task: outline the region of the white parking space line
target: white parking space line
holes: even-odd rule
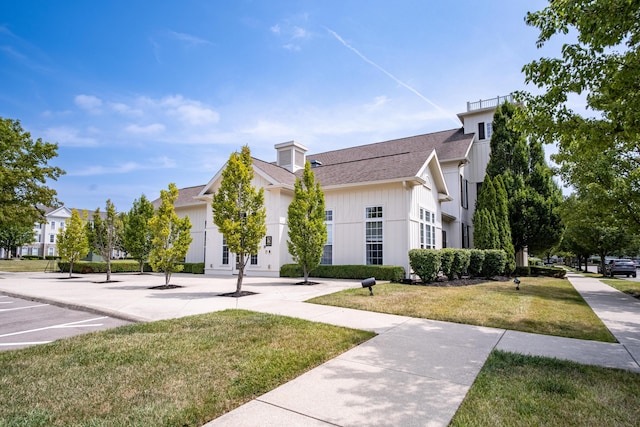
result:
[[[43,307],[50,305],[48,304],[38,304],[40,305],[36,305],[23,307],[16,308],[0,309],[0,312],[3,312],[20,310],[32,308]]]
[[[91,324],[81,325],[81,323],[89,322],[108,318],[105,316],[99,317],[80,321],[48,326],[40,328],[16,332],[5,334],[0,335],[0,338],[17,335],[40,331],[50,329],[55,329],[72,327],[97,326],[102,326],[102,324]]]

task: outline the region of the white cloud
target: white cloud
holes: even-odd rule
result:
[[[88,166],[83,169],[75,171],[70,171],[67,175],[74,176],[91,176],[104,175],[125,174],[141,170],[148,170],[167,169],[175,167],[175,163],[171,160],[163,157],[161,158],[154,158],[143,164],[137,162],[129,161],[114,165],[115,166],[94,165]]]
[[[75,128],[64,126],[46,128],[44,131],[45,139],[51,142],[58,142],[61,146],[78,147],[86,147],[97,146],[98,144],[95,138],[80,136],[80,131]],[[91,133],[95,133],[92,129]]]
[[[100,108],[102,105],[102,100],[96,96],[80,94],[75,97],[74,100],[75,104],[79,107],[90,112],[95,113],[100,112]]]
[[[141,126],[136,124],[132,124],[126,127],[125,130],[130,133],[142,135],[147,135],[156,134],[164,131],[165,127],[163,124],[155,123],[145,126]]]
[[[282,40],[282,47],[287,50],[294,51],[301,51],[301,44],[303,41],[312,37],[312,33],[305,29],[303,25],[308,21],[308,14],[301,14],[283,20],[283,21],[270,27],[270,31],[276,36]]]
[[[191,45],[211,44],[211,42],[207,40],[201,38],[190,34],[173,31],[169,31],[170,35],[177,40],[185,42]]]
[[[111,109],[116,112],[124,115],[131,116],[139,116],[143,115],[143,110],[133,108],[127,104],[115,102],[109,102],[108,104]]]

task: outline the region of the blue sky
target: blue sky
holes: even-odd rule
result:
[[[460,127],[455,114],[465,110],[467,101],[491,98],[525,88],[521,66],[539,57],[557,53],[552,44],[541,51],[535,48],[536,30],[524,24],[525,12],[544,8],[546,1],[449,1],[397,0],[249,1],[167,0],[51,1],[20,0],[0,2],[0,117],[19,120],[32,137],[59,143],[58,157],[52,163],[68,172],[52,185],[64,205],[86,209],[103,208],[108,198],[123,212],[142,194],[153,200],[171,181],[181,188],[207,183],[233,152],[248,143],[254,157],[274,162],[274,144],[294,140],[306,145],[311,153]]]

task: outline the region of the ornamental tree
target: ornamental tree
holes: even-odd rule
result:
[[[122,222],[116,211],[117,210],[109,198],[106,202],[106,208],[104,216],[101,213],[99,207],[94,211],[92,221],[87,224],[87,228],[90,246],[103,258],[106,263],[106,282],[111,282],[111,260],[113,252],[118,246],[122,228]]]
[[[294,186],[294,197],[288,208],[288,249],[294,260],[303,269],[304,283],[308,282],[308,273],[320,264],[325,244],[327,240],[327,230],[325,222],[325,213],[324,194],[319,183],[315,182],[315,178],[309,162],[306,161],[302,179],[296,178]]]
[[[165,286],[169,285],[170,279],[173,273],[182,271],[184,267],[183,262],[189,249],[192,239],[190,232],[191,224],[189,217],[180,218],[175,211],[174,204],[179,192],[174,183],[170,183],[167,190],[161,190],[160,197],[161,203],[157,210],[148,223],[151,240],[151,250],[149,254],[149,262],[153,270],[163,272],[165,276]]]
[[[220,187],[213,197],[212,206],[214,223],[226,241],[230,252],[236,254],[238,273],[236,290],[235,294],[240,297],[244,272],[251,255],[257,255],[261,241],[266,234],[266,210],[264,206],[264,190],[255,188],[252,184],[254,175],[253,164],[249,147],[245,145],[240,152],[232,153],[222,173]]]
[[[148,223],[154,214],[154,206],[143,194],[140,198],[135,200],[131,209],[124,217],[124,227],[122,237],[122,246],[128,255],[139,262],[140,273],[143,273],[144,267],[144,263],[148,260],[151,249],[151,236]]]
[[[29,132],[24,131],[19,121],[0,118],[0,230],[20,226],[32,226],[44,218],[43,213],[35,207],[39,205],[54,206],[58,204],[55,190],[45,185],[48,180],[55,180],[65,173],[62,169],[50,165],[49,161],[57,156],[57,144],[44,142],[40,139],[33,141]]]
[[[87,235],[85,223],[87,222],[87,215],[85,211],[84,216],[84,221],[76,209],[72,209],[72,214],[64,229],[58,236],[57,245],[59,253],[62,259],[69,262],[69,277],[72,277],[73,269],[73,264],[86,256],[89,252],[89,239]]]

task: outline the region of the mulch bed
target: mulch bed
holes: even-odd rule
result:
[[[156,290],[165,290],[172,289],[181,288],[184,286],[176,285],[161,285],[157,286],[150,287],[147,289]]]
[[[219,296],[228,297],[235,297],[235,298],[253,295],[257,294],[256,292],[244,291],[239,292],[241,293],[234,292],[224,293],[219,295]]]

